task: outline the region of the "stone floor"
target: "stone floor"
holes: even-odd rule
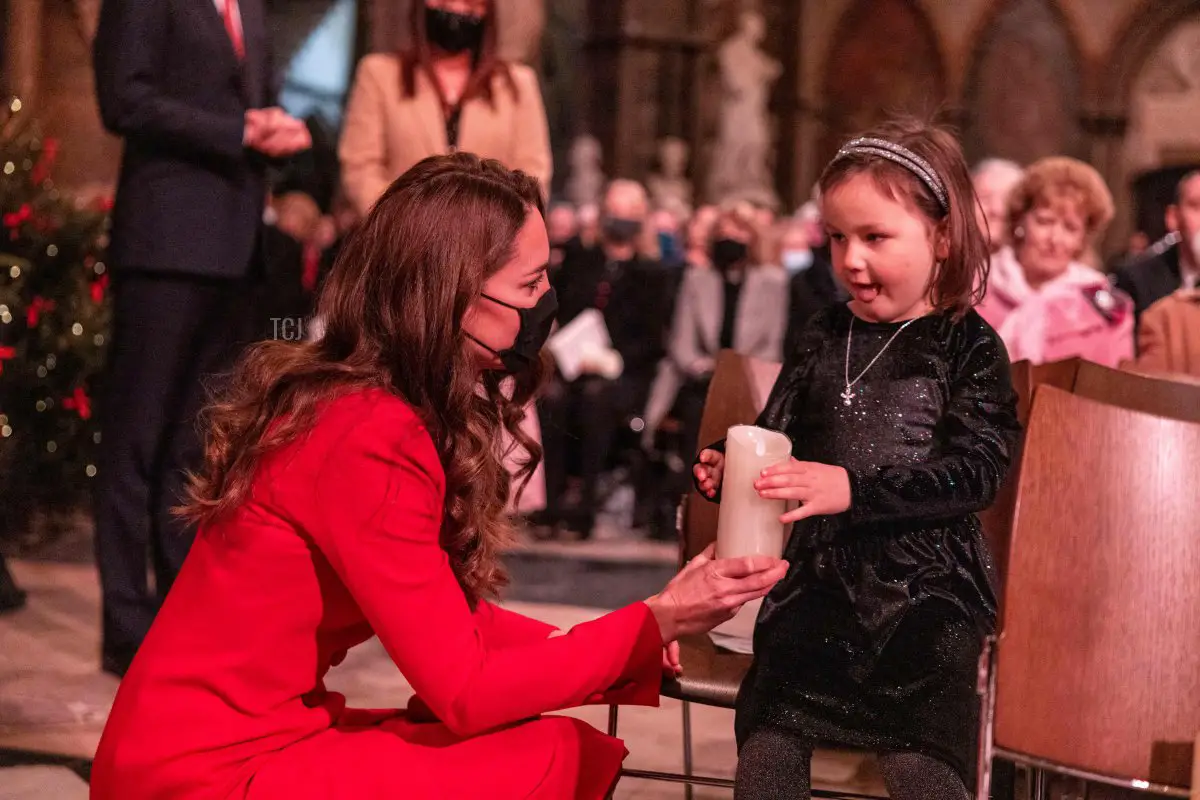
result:
[[[0,618],[0,800],[73,799],[87,796],[83,782],[119,681],[97,670],[99,604],[96,573],[85,557],[70,558],[71,546],[47,560],[17,559],[10,564],[18,583],[30,593],[27,608]],[[602,535],[594,542],[572,544],[536,543],[508,557],[515,579],[509,607],[564,628],[655,592],[673,571],[674,547]],[[624,709],[620,731],[631,753],[626,763],[629,768],[676,771],[682,767],[680,704],[667,698],[660,709]],[[351,704],[379,707],[403,705],[411,691],[375,639],[355,649],[328,677],[329,688],[346,693]],[[693,712],[695,760],[699,771],[730,777],[735,763],[731,711],[698,707]],[[852,753],[821,753],[813,766],[817,783],[824,788],[883,794],[872,760]],[[615,795],[626,800],[654,800],[683,797],[683,787],[625,779]],[[570,712],[599,727],[606,723],[606,708],[591,708]],[[726,790],[697,788],[697,799],[732,797]]]

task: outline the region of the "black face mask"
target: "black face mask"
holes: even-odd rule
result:
[[[633,242],[641,232],[643,224],[640,220],[616,217],[606,217],[603,222],[603,235],[608,241],[618,244],[627,244]]]
[[[425,12],[426,36],[429,42],[447,53],[457,53],[467,50],[477,51],[482,43],[487,18],[448,11],[444,9],[426,7]]]
[[[520,326],[512,345],[500,350],[494,349],[469,333],[466,335],[479,345],[499,357],[505,370],[509,373],[521,372],[536,362],[554,324],[559,306],[555,290],[552,286],[542,296],[536,305],[530,308],[517,307],[483,293],[484,298],[499,305],[515,310],[519,314]]]
[[[745,243],[731,239],[725,238],[717,240],[713,243],[711,256],[714,264],[718,269],[724,270],[746,259],[748,254],[748,247]]]

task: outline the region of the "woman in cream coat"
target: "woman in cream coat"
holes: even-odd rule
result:
[[[403,52],[369,54],[360,61],[348,101],[339,149],[343,187],[359,214],[364,214],[395,178],[426,156],[459,150],[498,160],[511,169],[520,169],[538,178],[547,193],[552,172],[548,125],[536,73],[528,66],[500,60],[496,55],[497,13],[492,0],[413,0],[412,28],[414,45]]]
[[[461,150],[493,159],[538,178],[547,197],[552,173],[548,125],[537,76],[528,66],[501,60],[497,54],[498,21],[494,0],[412,0],[412,46],[400,52],[367,55],[360,61],[346,107],[339,152],[343,190],[359,216],[363,216],[396,178],[427,156]],[[519,511],[528,512],[545,506],[545,479],[539,468],[522,496]],[[528,413],[525,424],[528,434],[541,441],[536,413]]]
[[[788,274],[768,260],[763,234],[755,220],[753,209],[743,203],[724,208],[716,220],[710,252],[711,266],[688,266],[680,289],[668,346],[668,357],[661,363],[648,400],[642,444],[650,445],[660,422],[675,406],[681,391],[686,393],[680,409],[681,421],[692,450],[698,433],[704,394],[720,349],[729,348],[745,355],[772,362],[781,362],[788,310]]]

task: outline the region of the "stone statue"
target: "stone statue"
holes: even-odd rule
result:
[[[577,207],[589,204],[597,204],[601,202],[604,189],[607,180],[602,169],[602,151],[600,143],[595,137],[586,134],[576,138],[572,144],[569,155],[570,167],[570,175],[566,183],[565,192],[568,200]]]
[[[770,172],[772,159],[771,128],[767,108],[770,89],[782,72],[782,66],[759,48],[765,34],[765,23],[762,16],[753,10],[740,14],[738,31],[718,48],[722,95],[719,113],[718,137],[713,151],[708,192],[710,200],[717,202],[730,199],[745,200],[772,207],[779,206]]]
[[[660,141],[658,151],[659,171],[650,175],[647,180],[647,185],[654,208],[670,211],[680,219],[687,219],[691,215],[693,196],[692,186],[686,175],[689,152],[689,146],[685,140],[669,135]]]

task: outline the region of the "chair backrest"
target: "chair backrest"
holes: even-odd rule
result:
[[[979,514],[984,535],[992,553],[1000,579],[1000,600],[1003,601],[1003,579],[1006,574],[1021,461],[1020,444],[1013,459],[1007,476],[991,506]],[[1036,366],[1027,361],[1014,362],[1011,366],[1011,380],[1017,396],[1018,417],[1023,427],[1027,426],[1035,388],[1039,385],[1047,384],[1072,392],[1082,360],[1075,358]]]
[[[1101,775],[1154,781],[1156,743],[1193,741],[1200,726],[1200,582],[1195,578],[1200,559],[1200,425],[1154,416],[1083,398],[1046,385],[1036,390],[1024,451],[1006,585],[1004,618],[997,652],[994,741],[997,747]]]
[[[782,365],[741,355],[731,350],[724,350],[718,355],[700,423],[699,446],[703,447],[725,437],[729,427],[739,424],[752,424],[765,406],[769,394]],[[681,558],[685,562],[702,551],[716,539],[719,506],[706,500],[692,487],[685,501],[681,542]]]
[[[1200,422],[1200,384],[1159,376],[1155,376],[1114,369],[1090,362],[1085,362],[1080,365],[1073,390],[1075,394],[1121,407],[1178,420]]]

